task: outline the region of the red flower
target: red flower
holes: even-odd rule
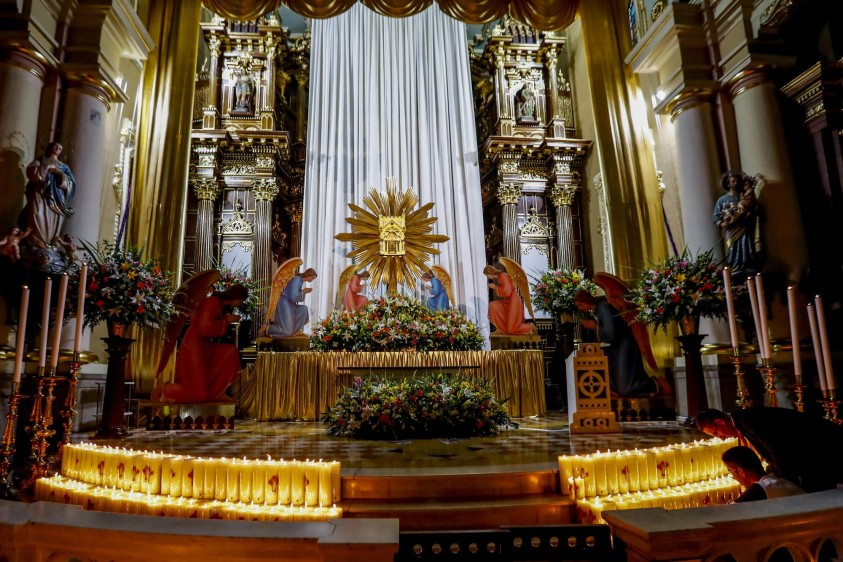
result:
[[[105,304],[103,300],[98,300],[97,299],[96,304],[99,308],[103,308]]]

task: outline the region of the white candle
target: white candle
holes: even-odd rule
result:
[[[763,352],[762,357],[770,359],[771,357],[770,338],[769,336],[767,320],[767,311],[763,286],[762,276],[759,273],[755,278],[757,293],[758,309],[761,326],[761,333],[763,336]]]
[[[827,389],[824,367],[824,363],[822,350],[816,316],[814,312],[814,306],[809,302],[806,307],[809,320],[809,324],[812,338],[812,343],[817,366],[818,376],[822,392],[825,393]]]
[[[724,288],[726,298],[727,310],[731,340],[732,349],[739,347],[738,335],[734,305],[733,295],[731,287],[731,273],[730,269],[727,265],[723,270]]]
[[[84,308],[86,288],[87,278],[87,272],[88,266],[86,262],[83,262],[79,274],[79,287],[77,303],[76,326],[73,353],[78,353],[81,348],[82,331],[84,322]]]
[[[749,297],[758,344],[758,353],[763,356],[764,352],[763,347],[763,338],[760,323],[758,305],[755,284],[751,277],[747,281],[747,288]]]
[[[61,276],[58,298],[56,305],[56,313],[50,365],[54,370],[58,363],[60,343],[66,299],[68,280],[68,275],[64,272]]]
[[[39,368],[43,373],[43,369],[46,365],[46,359],[49,323],[49,314],[52,282],[51,278],[47,278],[44,283],[44,295],[41,325],[41,334],[39,352]]]
[[[820,295],[816,295],[815,300],[817,320],[819,331],[825,374],[828,390],[832,391],[836,389],[835,379],[833,373],[830,348],[828,342],[828,338],[822,298]]]
[[[793,358],[795,379],[797,384],[801,384],[802,380],[801,352],[799,345],[799,337],[797,313],[796,302],[796,288],[793,286],[789,286],[787,291],[788,297],[788,309],[791,337]]]
[[[25,350],[25,338],[28,308],[29,294],[29,290],[28,286],[22,286],[18,320],[14,369],[13,380],[14,383],[20,383],[23,367],[23,358]]]

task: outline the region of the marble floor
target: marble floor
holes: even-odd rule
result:
[[[92,434],[73,434],[73,442],[90,441],[105,445],[199,456],[238,458],[330,459],[342,461],[343,471],[361,469],[371,473],[386,471],[393,474],[426,472],[507,471],[532,470],[557,467],[557,455],[623,449],[644,448],[667,444],[691,441],[705,437],[702,433],[674,422],[634,422],[621,424],[621,433],[597,435],[571,435],[568,428],[567,414],[551,411],[545,418],[514,418],[519,425],[518,429],[508,429],[492,437],[462,439],[422,439],[399,441],[364,441],[327,435],[323,424],[312,422],[259,422],[238,419],[234,429],[219,431],[148,431],[144,429],[131,429],[129,437],[119,440],[92,439]]]

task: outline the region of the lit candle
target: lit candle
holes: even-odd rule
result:
[[[82,331],[84,322],[84,308],[88,266],[86,262],[83,262],[80,269],[79,278],[79,287],[77,299],[76,328],[74,342],[74,353],[78,353],[81,348]]]
[[[802,376],[801,353],[799,345],[799,337],[797,313],[796,302],[796,287],[791,285],[787,289],[788,301],[788,310],[791,336],[794,370],[796,384],[802,384]]]
[[[305,479],[305,505],[309,507],[318,506],[319,502],[319,469],[316,462],[307,462],[304,467]]]
[[[815,298],[817,321],[819,330],[824,366],[825,375],[827,383],[828,390],[832,391],[836,389],[835,379],[834,379],[830,349],[829,345],[822,297],[816,294]]]
[[[332,463],[325,463],[319,462],[319,504],[326,507],[332,505],[333,501],[332,467]]]
[[[265,501],[265,494],[266,468],[268,463],[261,461],[257,461],[253,464],[252,483],[252,501],[256,504],[263,504]]]
[[[622,462],[622,457],[616,453],[614,454],[609,451],[606,456],[606,469],[608,494],[619,494],[619,470],[618,465]]]
[[[332,483],[333,505],[342,500],[341,462],[337,461],[331,461],[331,479]]]
[[[569,482],[573,475],[573,458],[569,456],[564,456],[560,455],[558,458],[558,463],[560,479],[561,489],[563,495],[570,495]]]
[[[50,365],[54,370],[58,363],[60,343],[66,299],[68,280],[68,275],[64,272],[61,276],[58,298],[56,305],[56,314]]]
[[[738,348],[739,346],[737,327],[733,296],[731,285],[732,284],[730,267],[726,266],[723,270],[724,286],[727,308],[727,313],[729,324],[732,348]]]
[[[39,353],[39,371],[43,373],[46,363],[46,359],[48,338],[49,316],[52,280],[48,277],[44,283],[44,294],[42,315],[41,322],[41,333]]]
[[[607,469],[605,456],[598,451],[596,454],[592,455],[594,466],[595,484],[596,496],[604,496],[608,494]]]
[[[181,497],[194,498],[193,494],[194,490],[195,464],[195,459],[188,456],[189,457],[183,458],[181,472],[182,476],[181,489]]]
[[[21,293],[21,299],[19,311],[17,332],[13,383],[20,383],[23,367],[23,360],[25,349],[25,338],[27,317],[29,296],[29,290],[28,286],[22,286]]]
[[[809,320],[809,324],[812,338],[812,344],[816,361],[819,381],[822,393],[825,394],[827,390],[827,384],[825,376],[824,363],[823,355],[816,315],[815,316],[814,307],[812,303],[808,303],[806,307]]]
[[[283,462],[282,460],[278,469],[278,503],[282,505],[290,505],[293,503],[292,492],[292,483],[293,467],[299,465],[298,461]],[[303,473],[301,473],[301,478],[302,488],[301,492],[303,496]],[[302,504],[304,498],[302,497]]]
[[[254,472],[254,462],[244,459],[239,464],[240,502],[250,503],[253,501],[252,484]]]
[[[277,505],[279,502],[279,471],[280,463],[269,460],[266,464],[264,490],[265,500],[267,505]]]
[[[755,276],[755,280],[757,291],[758,308],[761,327],[761,331],[763,338],[763,346],[764,352],[761,357],[767,358],[771,358],[771,350],[767,319],[767,310],[762,278],[761,273]]]

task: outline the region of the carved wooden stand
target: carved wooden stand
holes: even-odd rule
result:
[[[576,382],[576,399],[577,409],[573,416],[574,422],[570,428],[571,433],[609,433],[620,432],[620,427],[611,408],[607,358],[597,343],[579,344],[574,360],[574,374]]]
[[[125,364],[130,345],[136,340],[114,335],[103,339],[106,343],[109,357],[103,408],[100,427],[96,434],[97,437],[106,438],[122,438],[128,436],[128,430],[125,420],[125,395],[124,391],[125,373]]]

